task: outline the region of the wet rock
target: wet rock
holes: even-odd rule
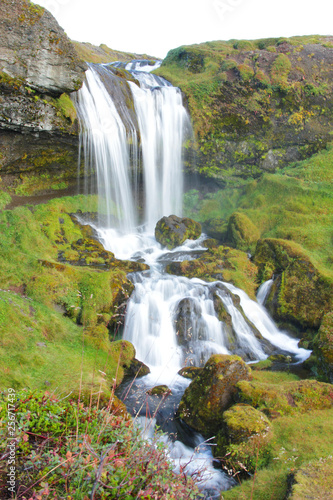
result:
[[[195,379],[200,372],[201,374],[202,368],[196,367],[185,367],[180,370],[179,370],[178,374],[186,378],[193,380]]]
[[[201,340],[200,331],[200,321],[202,317],[202,312],[200,304],[195,299],[191,298],[185,298],[180,301],[176,309],[174,321],[175,328],[177,333],[177,340],[178,344],[182,346],[186,345],[193,340]]]
[[[149,367],[142,362],[134,358],[131,362],[129,366],[126,368],[124,377],[125,379],[130,378],[139,378],[147,375],[151,372],[150,371]]]
[[[169,249],[172,249],[182,244],[187,239],[196,239],[200,237],[201,233],[201,225],[197,222],[188,218],[181,218],[174,215],[167,216],[169,217],[164,217],[157,222],[155,229],[155,237],[158,242]]]
[[[205,435],[214,435],[219,431],[223,421],[223,412],[229,408],[235,402],[234,397],[237,392],[236,384],[241,380],[249,380],[251,371],[241,358],[237,356],[219,355],[213,355],[207,362],[202,370],[186,390],[180,403],[177,414],[182,419],[189,425]]]
[[[160,396],[164,396],[172,394],[172,391],[165,385],[160,385],[148,390],[147,389],[147,394],[153,396],[153,395]]]

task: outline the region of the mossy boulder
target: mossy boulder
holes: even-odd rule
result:
[[[196,239],[200,237],[201,233],[201,224],[189,218],[181,218],[171,214],[170,216],[164,217],[157,222],[155,229],[155,237],[158,242],[169,249],[172,249],[182,244],[187,239]]]
[[[316,367],[318,375],[321,380],[328,382],[333,383],[333,312],[330,312],[325,315],[323,319],[317,336],[314,341],[314,352],[316,359]]]
[[[214,456],[222,458],[225,467],[232,470],[240,470],[244,473],[253,473],[267,464],[269,460],[269,454],[268,447],[273,435],[270,422],[266,416],[261,412],[248,405],[238,404],[233,406],[223,414],[223,425],[216,439],[216,447],[214,447]]]
[[[271,278],[273,273],[276,277],[265,305],[277,321],[281,323],[295,325],[301,329],[307,329],[315,331],[319,328],[324,314],[331,310],[333,285],[330,279],[323,274],[314,264],[299,244],[290,241],[270,238],[258,241],[255,253],[254,260],[259,269],[259,277],[263,280]]]
[[[257,460],[257,465],[265,459],[267,446],[272,436],[270,420],[261,412],[250,405],[236,404],[223,413],[223,425],[217,436],[216,443],[216,447],[214,447],[214,455],[217,457],[223,457],[228,468],[233,468],[241,463],[248,472],[253,472],[255,467],[254,464]],[[252,452],[257,446],[257,453]]]
[[[202,370],[186,389],[179,406],[177,413],[179,417],[196,430],[205,435],[214,435],[219,431],[223,421],[223,412],[231,406],[234,402],[234,397],[237,391],[236,384],[241,380],[249,380],[251,371],[241,358],[237,356],[221,355],[213,355],[207,362]]]
[[[236,212],[231,215],[229,219],[227,232],[226,237],[226,241],[232,246],[240,250],[246,251],[250,251],[254,250],[256,242],[260,239],[260,231],[250,219],[243,213],[240,212]]]
[[[130,365],[126,367],[124,378],[139,378],[147,375],[151,372],[150,371],[149,367],[146,365],[141,361],[140,361],[135,358],[133,358],[130,363]]]

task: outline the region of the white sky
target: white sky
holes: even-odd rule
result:
[[[34,2],[47,8],[55,17],[71,39],[100,45],[104,43],[113,49],[138,53],[146,53],[150,55],[163,58],[170,49],[183,45],[205,42],[211,40],[248,39],[312,34],[333,35],[333,0],[146,0],[35,0]]]

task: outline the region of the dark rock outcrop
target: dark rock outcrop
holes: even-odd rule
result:
[[[201,224],[189,218],[181,218],[171,214],[170,216],[164,217],[157,222],[155,229],[155,237],[158,242],[169,249],[172,249],[182,244],[187,239],[196,239],[200,237],[201,233]]]

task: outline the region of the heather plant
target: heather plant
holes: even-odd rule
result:
[[[111,397],[106,407],[88,405],[53,394],[23,390],[18,393],[15,413],[17,425],[17,485],[16,498],[24,500],[55,499],[92,500],[113,499],[188,499],[201,497],[197,487],[191,478],[174,474],[165,449],[157,440],[152,442],[144,441],[132,419],[115,405],[116,398]],[[6,396],[3,392],[0,405],[1,432],[2,436],[0,447],[1,460],[0,477],[0,490],[2,499],[8,498],[6,482],[7,473],[6,458],[8,454],[6,446]]]

